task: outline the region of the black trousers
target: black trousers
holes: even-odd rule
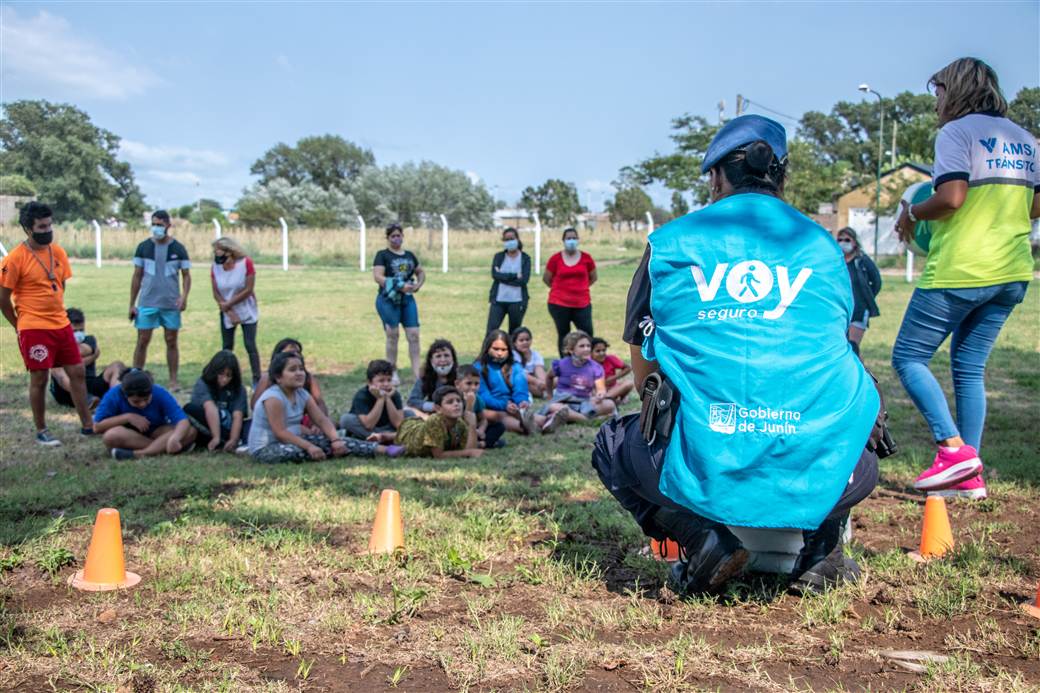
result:
[[[571,330],[572,322],[575,329],[583,331],[594,337],[592,315],[592,305],[590,304],[582,308],[574,308],[548,303],[548,310],[557,330],[558,338],[558,348],[561,359],[563,355],[563,339]]]
[[[662,541],[667,537],[652,519],[661,506],[691,512],[660,493],[659,486],[665,446],[658,443],[651,447],[643,437],[639,428],[639,414],[632,414],[605,422],[596,437],[591,461],[604,485],[626,510],[631,513],[646,535]],[[829,514],[828,519],[842,517],[870,494],[877,484],[879,472],[877,455],[865,449],[853,471],[852,479]]]
[[[243,339],[248,356],[254,385],[259,381],[261,372],[259,356],[256,343],[257,323],[252,324],[241,324]],[[235,325],[229,328],[224,327],[223,314],[221,314],[220,321],[222,340],[222,349],[234,351]]]
[[[526,301],[504,303],[496,301],[491,301],[489,308],[488,319],[487,323],[486,334],[500,327],[504,318],[508,315],[508,331],[511,335],[514,330],[522,326],[527,307]]]

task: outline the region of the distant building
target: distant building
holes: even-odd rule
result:
[[[875,254],[874,249],[874,209],[876,198],[876,182],[872,181],[837,197],[835,230],[847,227],[853,228],[857,233],[864,251],[871,255]],[[931,180],[932,175],[930,166],[914,163],[905,163],[897,167],[881,173],[881,208],[889,207],[898,200],[909,186],[918,182]],[[898,254],[903,247],[894,230],[898,212],[897,206],[894,213],[881,216],[878,225],[878,254]]]
[[[504,208],[493,211],[493,224],[496,229],[500,229],[508,227],[512,227],[518,229],[529,228],[534,228],[534,223],[530,214],[526,209],[520,208]]]
[[[0,195],[0,225],[18,225],[19,210],[22,205],[27,202],[36,199],[34,196]]]

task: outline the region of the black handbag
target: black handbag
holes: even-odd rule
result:
[[[656,372],[645,377],[641,391],[642,404],[639,423],[641,433],[649,445],[656,444],[667,445],[674,424],[680,401],[680,393],[663,374]]]

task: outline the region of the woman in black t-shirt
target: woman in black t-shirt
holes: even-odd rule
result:
[[[413,377],[418,379],[420,362],[420,338],[418,312],[414,295],[425,282],[425,273],[414,253],[403,249],[403,228],[394,222],[386,228],[387,247],[376,254],[373,265],[373,277],[379,287],[375,304],[386,334],[386,358],[395,368],[394,377],[397,381],[397,362],[399,325],[404,325]]]

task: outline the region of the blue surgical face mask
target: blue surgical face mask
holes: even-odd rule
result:
[[[578,249],[578,239],[574,238],[569,238],[564,240],[564,245],[565,249],[572,252]]]
[[[83,343],[85,339],[85,332],[81,330],[74,330],[74,337],[77,343]]]
[[[154,237],[158,238],[162,238],[166,236],[167,231],[166,227],[158,224],[154,224],[151,228],[151,232]]]
[[[519,242],[515,239],[508,239],[502,242],[506,251],[513,251],[518,249]]]

